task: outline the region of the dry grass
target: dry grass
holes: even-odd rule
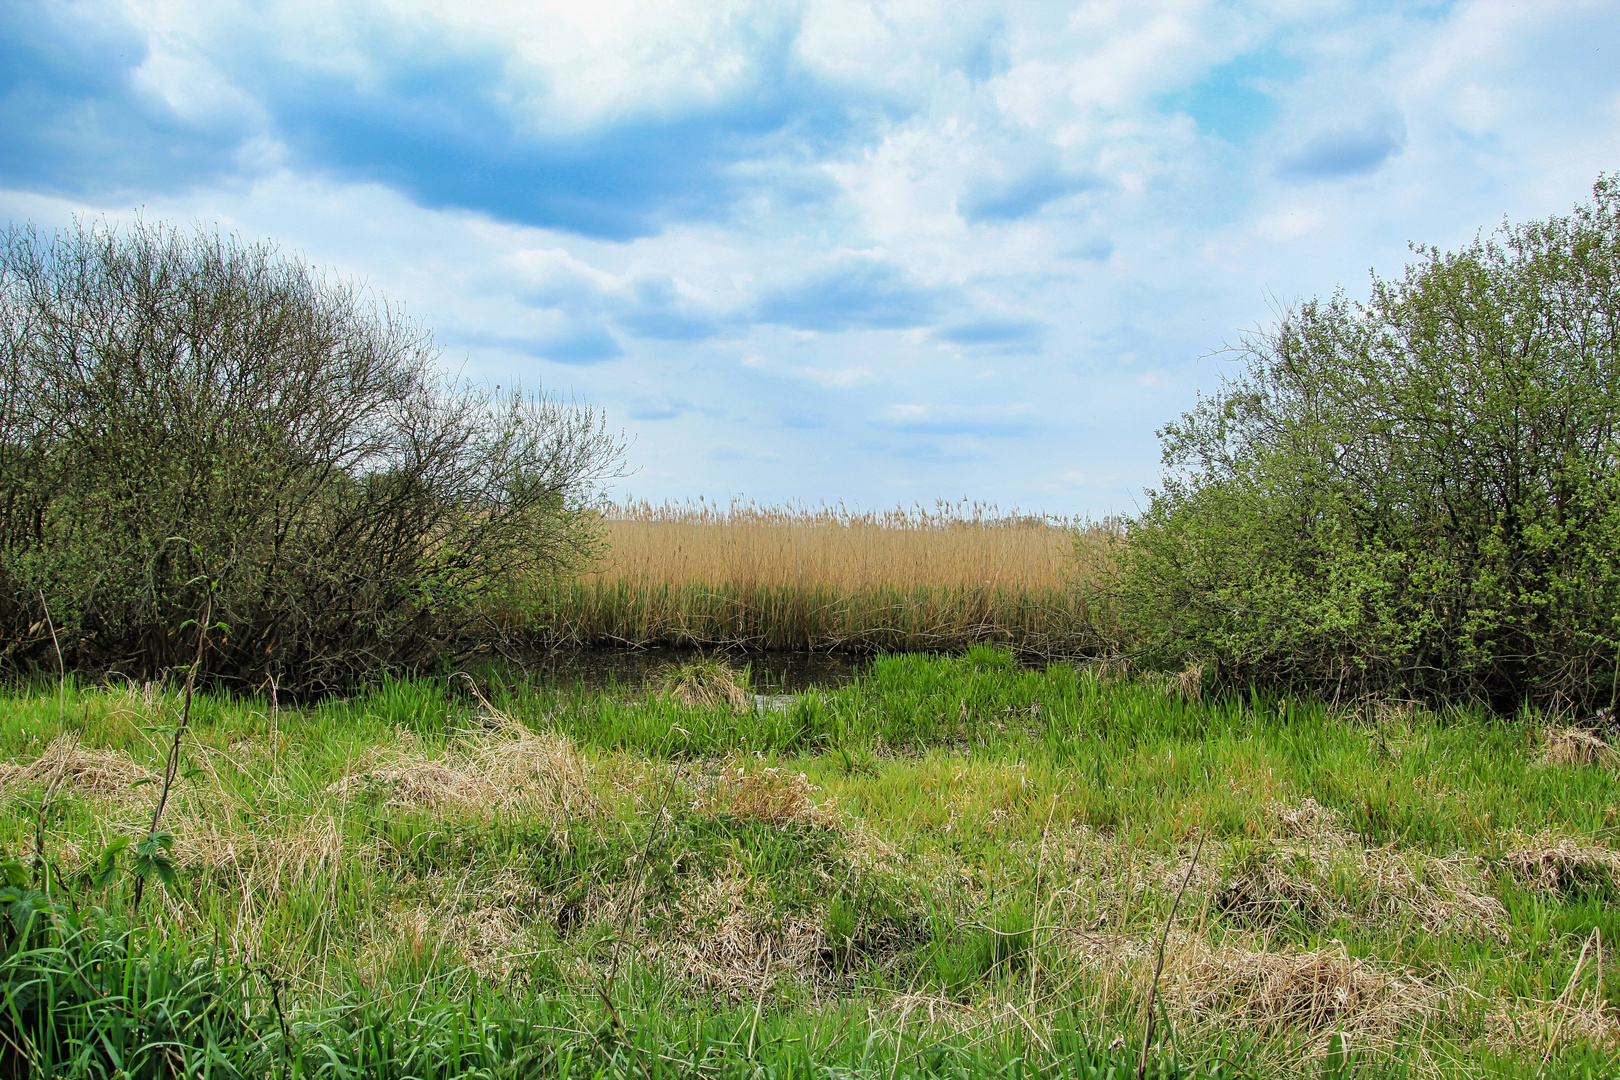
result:
[[[694,810],[710,816],[725,816],[734,820],[758,822],[775,826],[797,825],[828,829],[838,826],[838,817],[830,802],[818,802],[815,796],[818,789],[801,773],[730,759],[723,763],[718,773],[696,800]]]
[[[1509,848],[1500,860],[1500,865],[1524,886],[1558,896],[1566,896],[1590,890],[1605,891],[1620,883],[1620,853],[1604,844],[1556,833],[1544,832],[1531,837],[1517,836],[1511,838]]]
[[[1262,812],[1279,839],[1252,844],[1218,846],[1194,878],[1210,895],[1212,912],[1256,928],[1293,920],[1318,928],[1340,919],[1377,931],[1421,930],[1502,940],[1506,933],[1507,909],[1490,893],[1480,859],[1460,851],[1441,858],[1416,851],[1367,846],[1358,835],[1344,827],[1341,815],[1308,798],[1294,804],[1269,803]],[[1165,879],[1178,879],[1184,863],[1163,869]]]
[[[1061,590],[1073,580],[1075,542],[1083,536],[1104,547],[1113,533],[1041,517],[1003,515],[993,506],[967,505],[858,514],[839,507],[766,507],[740,502],[723,509],[716,504],[656,505],[642,502],[616,507],[605,516],[610,553],[599,575],[604,579],[716,585],[814,587],[850,592],[873,588],[950,587],[997,587],[1033,592]]]
[[[106,798],[128,796],[145,790],[156,778],[152,772],[137,763],[125,752],[113,750],[86,749],[72,734],[63,734],[52,741],[38,758],[26,764],[0,762],[0,790],[10,793],[24,791],[32,787],[46,788],[54,785],[58,790],[71,791],[81,795]]]
[[[1488,1041],[1500,1050],[1514,1051],[1529,1046],[1542,1054],[1543,1063],[1557,1049],[1575,1043],[1610,1049],[1620,1046],[1620,1019],[1614,1015],[1603,992],[1603,945],[1601,931],[1595,931],[1585,941],[1567,984],[1557,998],[1550,1001],[1520,999],[1499,1007],[1491,1015],[1491,1030]],[[1594,976],[1592,988],[1583,987],[1583,972]]]
[[[1343,947],[1285,952],[1225,945],[1213,948],[1200,937],[1187,937],[1169,957],[1161,992],[1183,1015],[1224,1025],[1247,1024],[1269,1034],[1289,1031],[1340,1035],[1350,1047],[1366,1047],[1385,1043],[1399,1028],[1419,1026],[1441,1009],[1450,996],[1449,988],[1398,968],[1351,958]]]
[[[1589,731],[1575,727],[1549,728],[1545,736],[1545,744],[1541,760],[1544,764],[1567,766],[1593,766],[1613,768],[1620,763],[1620,756],[1604,739]]]
[[[494,811],[532,814],[553,822],[596,814],[599,805],[593,776],[582,756],[564,739],[519,728],[470,739],[464,749],[444,758],[432,758],[411,747],[393,751],[331,785],[329,792],[349,800],[369,791],[380,793],[387,804],[477,815]]]
[[[720,874],[683,894],[675,906],[676,931],[646,941],[646,952],[671,967],[682,978],[716,1000],[736,1001],[771,990],[782,978],[802,979],[812,971],[826,944],[823,916],[818,912],[779,913],[764,894],[762,883],[735,864]]]
[[[726,707],[736,710],[746,707],[752,701],[742,674],[722,660],[714,658],[700,658],[695,660],[667,666],[659,675],[659,692],[686,706],[707,708]]]

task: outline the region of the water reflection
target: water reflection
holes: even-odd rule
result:
[[[654,681],[665,666],[703,656],[722,656],[730,665],[748,668],[752,689],[759,694],[794,694],[813,688],[831,689],[848,683],[871,662],[869,657],[831,653],[785,652],[706,652],[691,648],[603,649],[595,648],[559,649],[524,658],[519,664],[532,685],[553,689],[638,691]]]

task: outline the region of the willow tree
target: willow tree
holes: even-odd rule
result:
[[[1310,686],[1335,693],[1396,690],[1484,699],[1506,708],[1529,699],[1609,707],[1620,686],[1620,181],[1600,177],[1591,200],[1568,215],[1497,230],[1455,253],[1423,248],[1398,280],[1374,279],[1368,301],[1354,304],[1341,293],[1293,307],[1274,327],[1241,343],[1238,372],[1161,434],[1167,477],[1130,533],[1125,612],[1143,648],[1166,664],[1197,658],[1239,681]]]
[[[210,670],[236,679],[331,687],[378,668],[418,667],[477,642],[479,617],[495,593],[578,566],[593,546],[592,488],[620,468],[623,446],[596,411],[537,395],[466,385],[446,376],[430,333],[385,302],[260,243],[141,222],[121,229],[85,224],[51,235],[16,225],[0,236],[0,629],[4,659],[13,666],[54,661],[51,625],[70,665],[155,673],[190,659],[183,623],[199,615],[209,594],[222,628],[211,645]]]

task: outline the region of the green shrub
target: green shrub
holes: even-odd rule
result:
[[[1374,278],[1368,303],[1351,303],[1342,293],[1296,306],[1271,330],[1243,341],[1240,373],[1161,433],[1168,476],[1131,532],[1120,591],[1121,617],[1141,648],[1164,667],[1202,659],[1224,678],[1347,693],[1397,690],[1510,703],[1560,698],[1587,706],[1610,703],[1620,669],[1620,267],[1620,178],[1600,178],[1592,200],[1569,215],[1497,231],[1452,254],[1426,248],[1398,281]]]
[[[0,632],[9,664],[54,663],[52,639],[41,628],[47,606],[69,664],[137,673],[177,667],[190,659],[192,636],[177,629],[201,611],[206,590],[228,631],[213,641],[209,672],[256,684],[341,685],[368,668],[421,666],[468,639],[472,622],[495,595],[580,563],[591,551],[595,527],[584,505],[593,481],[616,472],[623,448],[594,412],[519,392],[470,387],[443,376],[431,335],[396,311],[263,245],[138,223],[123,231],[82,225],[48,238],[25,226],[0,233]]]

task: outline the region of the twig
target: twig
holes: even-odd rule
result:
[[[1149,1047],[1154,1030],[1155,1012],[1158,985],[1162,972],[1167,938],[1183,895],[1190,881],[1203,846],[1207,833],[1201,833],[1186,874],[1174,900],[1162,932],[1157,952],[1157,957],[1147,1003],[1147,1012],[1142,1046],[1138,1064],[1137,1075],[1138,1080],[1145,1080]]]
[[[1566,1001],[1575,989],[1590,950],[1596,942],[1601,958],[1601,928],[1594,928],[1593,934],[1587,938],[1582,948],[1571,976],[1564,990],[1554,1004],[1559,1010],[1558,1018],[1550,1037],[1541,1062],[1541,1068],[1544,1069],[1554,1049],[1570,1008]]]
[[[65,707],[66,679],[65,664],[54,622],[49,611],[45,596],[42,589],[38,591],[46,623],[50,633],[59,667],[59,726],[65,726]]]
[[[148,836],[156,834],[159,822],[170,794],[178,767],[181,742],[189,723],[196,681],[202,663],[212,611],[213,596],[211,589],[206,600],[203,616],[200,621],[195,659],[188,671],[181,720],[175,731],[166,764],[164,778],[158,803],[154,810]],[[132,917],[138,910],[142,899],[146,876],[137,877],[131,910]]]

